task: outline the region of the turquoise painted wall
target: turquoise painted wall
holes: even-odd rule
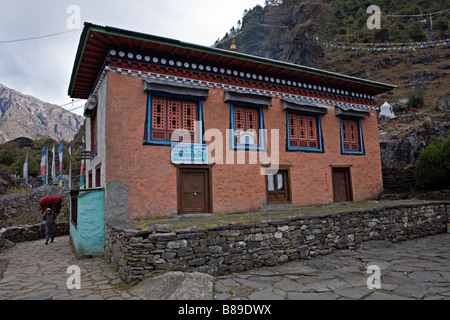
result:
[[[104,253],[105,231],[105,217],[104,194],[104,189],[89,189],[84,191],[79,191],[78,202],[78,209],[77,228],[70,222],[70,233],[75,251],[78,257],[91,256],[102,256]],[[72,220],[72,211],[71,213],[71,222]]]

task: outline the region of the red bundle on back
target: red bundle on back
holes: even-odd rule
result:
[[[45,211],[47,208],[51,208],[54,212],[55,213],[59,213],[62,207],[62,198],[59,196],[47,196],[49,197],[45,197],[41,198],[39,202],[40,208],[41,211]]]

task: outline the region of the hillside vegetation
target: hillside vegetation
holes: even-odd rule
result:
[[[379,106],[386,101],[394,104],[404,99],[410,100],[406,108],[402,107],[395,110],[403,112],[416,109],[428,112],[450,112],[450,83],[449,79],[450,61],[450,51],[447,43],[434,46],[426,43],[425,48],[407,45],[400,51],[400,44],[422,41],[434,42],[450,38],[449,22],[450,18],[450,0],[369,0],[267,0],[264,7],[258,5],[251,9],[245,11],[242,20],[221,39],[216,40],[215,47],[228,49],[234,36],[236,40],[238,51],[249,54],[313,67],[344,74],[391,84],[398,86],[393,92],[377,97]],[[369,5],[378,5],[381,10],[381,28],[370,30],[367,26],[367,21],[372,14],[366,12]],[[390,49],[386,51],[376,50],[377,46]]]
[[[0,145],[0,195],[13,191],[17,188],[24,187],[23,182],[23,168],[27,152],[28,154],[28,163],[29,183],[38,186],[42,184],[40,168],[41,157],[44,146],[48,147],[49,165],[49,171],[51,170],[52,160],[52,147],[55,146],[55,152],[57,153],[60,142],[48,137],[41,136],[35,140],[27,138],[19,138]],[[77,179],[80,171],[80,166],[81,162],[78,158],[82,150],[82,139],[84,135],[84,128],[83,126],[71,142],[62,142],[64,146],[63,161],[63,175],[69,175],[70,157],[68,150],[70,145],[72,149],[72,175],[73,179]],[[56,172],[58,176],[59,160],[59,156],[56,153]],[[11,179],[16,176],[19,179]]]
[[[444,39],[449,38],[450,0],[327,0],[267,0],[264,8],[258,5],[249,10],[245,10],[243,18],[223,38],[216,41],[215,46],[222,48],[229,48],[232,36],[236,36],[239,50],[246,53],[285,61],[280,54],[284,46],[289,45],[295,50],[296,43],[314,42],[316,37],[323,40],[352,43],[370,43],[422,41]],[[381,11],[381,28],[370,30],[367,26],[367,21],[372,14],[366,11],[372,5],[378,5]],[[433,13],[430,19],[429,13]],[[296,63],[300,61],[289,61]]]

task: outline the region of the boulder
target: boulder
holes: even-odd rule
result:
[[[14,180],[12,178],[6,171],[0,169],[0,195],[7,193],[11,188],[15,186]]]
[[[409,112],[409,108],[408,103],[409,103],[409,99],[398,99],[392,106],[394,114],[395,113],[400,113],[402,114],[407,113]]]
[[[379,66],[381,68],[390,68],[398,64],[399,60],[391,57],[385,57],[380,61]]]
[[[410,71],[408,74],[408,78],[411,79],[416,79],[429,81],[433,81],[441,77],[440,76],[438,73],[431,71]]]
[[[424,57],[417,59],[412,62],[414,64],[422,64],[427,65],[432,63],[438,59],[438,58],[434,53],[432,50],[429,50]]]
[[[437,108],[439,111],[446,112],[450,112],[450,99],[442,99],[444,100],[440,100],[437,104]]]
[[[213,291],[214,277],[206,274],[196,272],[192,273],[174,272],[168,272],[163,275],[143,281],[131,289],[130,293],[144,300],[213,300]]]

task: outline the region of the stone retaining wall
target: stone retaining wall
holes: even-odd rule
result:
[[[414,174],[414,167],[401,168],[397,167],[386,167],[388,166],[382,168],[383,184],[384,189],[385,193],[389,193],[410,192],[416,188],[416,184]]]
[[[291,260],[304,259],[331,253],[338,249],[352,249],[369,240],[384,240],[395,242],[446,232],[450,214],[450,202],[430,203],[386,207],[357,212],[331,213],[319,216],[315,215],[300,216],[281,221],[262,222],[243,225],[231,225],[198,229],[192,228],[169,233],[154,233],[129,229],[115,225],[108,225],[106,235],[105,256],[120,273],[124,281],[134,284],[156,273],[167,271],[197,271],[216,275],[220,275],[284,263]]]
[[[41,223],[40,224],[20,226],[11,227],[5,228],[0,230],[0,248],[4,247],[5,240],[8,240],[14,243],[17,243],[29,241],[33,241],[41,239],[45,239],[45,224]],[[69,222],[58,222],[55,232],[55,236],[69,235]]]

